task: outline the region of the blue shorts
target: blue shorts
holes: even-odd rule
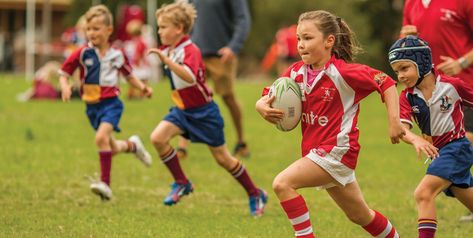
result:
[[[182,110],[175,107],[171,108],[169,113],[162,119],[170,122],[180,128],[184,132],[182,136],[193,141],[191,142],[204,143],[213,147],[221,146],[225,143],[223,130],[224,126],[223,117],[222,119],[218,106],[213,102],[210,103],[201,107],[190,109]]]
[[[105,122],[109,123],[113,125],[113,129],[117,132],[121,131],[119,127],[118,127],[121,116],[124,108],[122,103],[118,97],[111,98],[105,99],[95,104],[86,104],[86,113],[88,117],[90,123],[95,130],[97,130],[101,123]]]
[[[426,174],[437,176],[449,181],[453,184],[443,192],[448,196],[455,197],[450,188],[452,186],[463,188],[473,187],[473,179],[470,170],[473,164],[473,148],[470,143],[465,137],[451,142],[442,147],[439,152],[439,157],[438,157],[432,161],[427,170]]]

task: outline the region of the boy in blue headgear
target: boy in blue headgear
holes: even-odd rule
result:
[[[473,107],[473,89],[463,81],[458,79],[439,74],[433,67],[432,62],[431,50],[426,42],[415,36],[408,36],[395,42],[389,50],[389,61],[400,82],[406,87],[400,94],[400,118],[406,128],[406,134],[401,140],[414,146],[420,160],[422,152],[432,160],[427,169],[426,174],[417,187],[414,194],[418,210],[418,230],[420,238],[427,238],[434,237],[437,228],[435,198],[442,190],[448,196],[455,197],[473,213],[473,179],[470,170],[473,164],[473,148],[470,143],[465,137],[465,133],[463,117],[463,105]],[[420,128],[423,135],[419,136],[407,129],[413,128],[412,117]]]

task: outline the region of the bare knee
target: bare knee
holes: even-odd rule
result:
[[[285,193],[290,190],[293,190],[294,188],[293,189],[287,181],[285,180],[281,174],[278,174],[273,181],[272,186],[273,190],[279,198],[280,195]]]
[[[432,200],[433,200],[434,196],[429,189],[427,189],[423,187],[417,187],[414,193],[414,197],[417,204],[428,202]]]
[[[96,146],[100,148],[107,147],[109,143],[110,143],[109,138],[106,134],[101,134],[99,133],[95,135],[95,142]]]
[[[168,141],[164,138],[162,137],[157,133],[152,133],[150,136],[150,140],[154,147],[159,150],[163,148],[167,145]]]

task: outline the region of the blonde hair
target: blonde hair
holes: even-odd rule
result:
[[[320,10],[302,13],[299,17],[298,23],[303,21],[310,20],[314,21],[317,28],[323,33],[324,37],[331,35],[335,36],[335,43],[331,51],[338,58],[340,58],[348,62],[353,62],[356,54],[362,52],[362,48],[360,47],[357,41],[354,33],[349,27],[344,20],[336,16],[329,12]]]
[[[113,18],[111,13],[107,7],[105,5],[101,4],[100,5],[96,5],[91,7],[87,12],[86,11],[85,17],[88,24],[93,18],[102,16],[104,24],[108,26],[112,26],[113,24]]]
[[[164,4],[157,10],[155,14],[157,19],[162,16],[164,18],[169,21],[176,26],[182,25],[185,33],[188,33],[192,29],[196,16],[197,18],[197,13],[193,5],[189,4],[184,1],[180,1],[170,4]]]

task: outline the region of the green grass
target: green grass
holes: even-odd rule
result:
[[[84,113],[84,104],[78,100],[67,103],[44,101],[22,103],[15,101],[15,95],[30,86],[21,76],[1,74],[0,79],[0,194],[0,237],[292,237],[293,231],[271,188],[272,179],[289,164],[300,156],[300,128],[288,133],[280,132],[260,118],[254,109],[254,104],[266,82],[246,80],[237,84],[237,92],[244,109],[245,129],[252,154],[251,159],[243,161],[257,184],[268,191],[270,196],[265,215],[257,220],[249,216],[246,194],[232,177],[214,162],[206,146],[198,144],[190,146],[190,159],[181,162],[187,174],[195,185],[195,192],[176,206],[166,207],[161,203],[169,188],[172,178],[157,157],[156,152],[152,151],[155,161],[152,167],[147,169],[129,155],[121,155],[114,157],[112,173],[112,188],[115,196],[111,202],[103,203],[88,190],[88,181],[82,177],[100,170],[92,131]],[[417,214],[412,194],[426,168],[422,161],[416,161],[414,150],[406,144],[391,145],[387,136],[386,116],[378,95],[373,94],[362,103],[359,125],[362,149],[359,158],[357,177],[369,205],[387,215],[403,237],[417,237],[416,220]],[[122,133],[117,134],[116,138],[126,138],[135,133],[142,137],[146,146],[151,149],[148,136],[170,107],[169,87],[166,81],[154,86],[155,94],[151,100],[137,101],[123,100],[126,108],[121,123]],[[349,222],[341,211],[325,192],[305,188],[302,192],[308,204],[314,229],[318,237],[369,237],[361,228]],[[471,237],[473,233],[473,223],[457,223],[458,217],[465,214],[466,209],[455,200],[441,195],[438,200],[439,237]],[[233,146],[235,142],[235,135],[226,109],[221,105],[223,116],[227,119],[225,131],[228,145]],[[218,104],[223,105],[221,99],[215,98]]]

